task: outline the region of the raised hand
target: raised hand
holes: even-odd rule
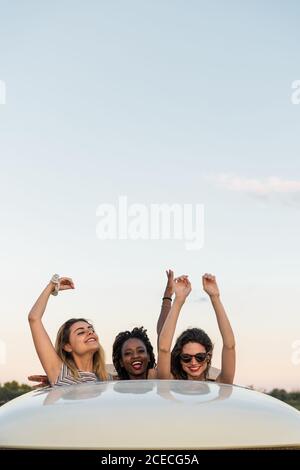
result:
[[[72,279],[67,277],[63,277],[59,278],[59,289],[57,290],[61,291],[62,290],[75,289],[74,283]]]
[[[220,333],[221,333],[223,343],[222,352],[221,372],[217,378],[216,381],[221,383],[232,384],[233,382],[235,370],[235,340],[233,331],[223,305],[220,299],[220,293],[215,276],[206,273],[202,278],[204,291],[210,296],[210,300],[214,309]]]
[[[167,280],[167,284],[165,290],[165,296],[167,296],[171,297],[173,295],[174,291],[174,272],[171,270],[166,270]]]
[[[174,290],[175,294],[175,298],[169,313],[165,320],[159,336],[158,347],[159,352],[158,356],[157,373],[159,379],[170,379],[174,378],[171,372],[171,347],[176,327],[177,321],[183,305],[187,297],[191,291],[191,285],[188,276],[184,275],[177,278],[173,281]]]
[[[157,334],[159,338],[160,333],[165,321],[170,311],[172,303],[172,296],[174,292],[174,272],[171,270],[166,270],[167,280],[167,282],[163,296],[160,314],[158,319],[157,326]]]
[[[219,297],[220,295],[219,289],[217,284],[215,276],[211,274],[205,273],[202,277],[203,288],[206,293],[211,297]]]
[[[192,289],[191,284],[189,280],[187,275],[182,275],[174,280],[174,290],[176,299],[180,300],[185,301],[187,297],[190,293]]]
[[[55,383],[59,375],[62,365],[62,361],[55,349],[43,324],[42,319],[51,295],[57,295],[59,290],[67,290],[75,288],[72,278],[63,277],[59,277],[56,273],[51,279],[38,298],[28,314],[28,319],[35,347],[36,351],[38,355],[44,370],[46,373],[50,383]]]

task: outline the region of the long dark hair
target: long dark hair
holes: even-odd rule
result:
[[[213,345],[211,340],[204,330],[196,328],[192,328],[186,330],[178,337],[171,354],[171,372],[175,379],[181,379],[186,380],[188,379],[187,374],[182,368],[180,361],[180,355],[182,351],[183,346],[189,342],[198,343],[204,346],[207,353],[208,353],[207,366],[204,372],[204,380],[207,380],[210,366],[211,366],[211,360],[213,348]]]
[[[150,359],[147,367],[147,371],[155,367],[156,363],[152,345],[149,339],[147,334],[147,330],[142,327],[136,327],[131,331],[127,331],[121,332],[117,335],[113,344],[113,349],[112,353],[113,359],[113,363],[118,375],[119,380],[126,380],[130,379],[129,375],[125,368],[121,366],[122,354],[122,348],[124,343],[129,339],[136,338],[143,342],[145,346]]]

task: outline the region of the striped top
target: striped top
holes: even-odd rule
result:
[[[97,382],[101,382],[98,378],[95,373],[78,370],[79,377],[74,377],[71,371],[66,364],[62,363],[61,371],[56,381],[52,386],[61,386],[79,384],[84,383]],[[108,374],[108,380],[114,380],[113,376],[110,374]]]

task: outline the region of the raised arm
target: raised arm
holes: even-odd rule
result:
[[[171,368],[171,347],[179,315],[182,307],[187,297],[191,291],[191,285],[187,277],[183,275],[183,277],[175,279],[173,283],[173,287],[175,294],[175,298],[173,304],[162,328],[158,341],[159,345],[158,352],[157,375],[159,379],[172,379]]]
[[[53,345],[46,331],[42,322],[42,318],[46,308],[50,295],[55,289],[55,283],[50,282],[43,291],[33,306],[28,316],[30,326],[34,344],[39,358],[48,378],[50,383],[54,383],[56,380],[59,374],[61,366],[61,360],[57,354]],[[59,290],[73,289],[74,285],[72,279],[63,277],[59,279]]]
[[[215,276],[206,273],[202,278],[204,290],[209,296],[217,318],[218,325],[223,341],[221,371],[216,381],[221,383],[232,384],[233,382],[235,371],[235,341],[234,334],[224,308],[220,299],[220,293]]]
[[[159,338],[162,328],[167,317],[170,311],[172,304],[172,296],[174,292],[173,289],[174,276],[174,272],[172,270],[168,270],[166,271],[167,279],[167,284],[164,293],[162,301],[161,309],[159,318],[157,324],[157,337]]]

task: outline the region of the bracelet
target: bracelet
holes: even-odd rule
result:
[[[54,274],[51,279],[50,282],[51,282],[55,285],[55,289],[50,293],[54,296],[57,296],[59,291],[60,285],[59,279],[59,275],[58,274]]]
[[[170,300],[172,303],[172,298],[167,296],[165,296],[161,299],[164,300]]]

